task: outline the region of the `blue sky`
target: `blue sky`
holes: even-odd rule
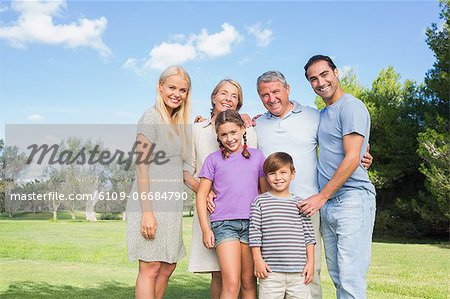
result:
[[[242,111],[252,115],[265,111],[256,93],[255,80],[265,70],[276,69],[284,73],[291,86],[291,98],[313,107],[315,96],[303,74],[303,67],[310,56],[321,53],[331,56],[340,69],[351,67],[356,71],[362,84],[369,87],[381,69],[393,65],[403,78],[423,81],[425,73],[433,65],[434,57],[425,42],[425,30],[433,22],[440,24],[438,1],[369,1],[354,2],[322,1],[315,2],[297,1],[281,2],[263,1],[232,2],[186,1],[181,2],[127,1],[84,1],[20,2],[0,1],[0,137],[4,137],[4,124],[41,123],[47,124],[76,123],[134,124],[145,110],[154,104],[156,82],[162,67],[176,63],[186,68],[191,76],[193,101],[192,117],[199,114],[207,116],[210,106],[209,95],[216,83],[224,78],[235,78],[244,88],[244,104]]]

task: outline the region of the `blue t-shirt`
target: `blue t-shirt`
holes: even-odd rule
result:
[[[369,139],[370,131],[370,116],[368,111],[363,102],[349,94],[344,94],[341,98],[331,105],[324,108],[320,113],[320,121],[318,133],[319,147],[318,179],[321,191],[332,177],[344,158],[343,141],[344,136],[352,133],[356,133],[364,137],[364,140],[361,148],[360,161],[365,153]],[[367,171],[359,161],[358,167],[344,184],[333,196],[338,196],[343,194],[344,192],[357,189],[362,190],[367,190],[375,194],[375,188],[369,179]]]

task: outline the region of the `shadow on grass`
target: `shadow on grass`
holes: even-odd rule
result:
[[[59,298],[134,298],[134,290],[131,286],[115,282],[107,282],[95,287],[79,287],[68,285],[53,285],[46,283],[25,281],[23,282],[16,282],[10,285],[7,290],[0,294],[0,298]]]
[[[209,287],[210,289],[209,278],[209,273],[204,275],[198,275],[178,276],[172,277],[169,282],[169,285],[164,298],[199,298],[197,299],[205,298],[209,298],[210,294]]]
[[[73,298],[134,298],[134,286],[129,285],[114,281],[106,282],[94,287],[80,287],[68,285],[52,285],[47,283],[39,282],[23,281],[25,282],[16,282],[10,285],[9,288],[0,294],[1,299],[42,298],[62,298],[66,299]],[[175,278],[170,281],[169,286],[166,292],[165,298],[208,298],[209,292],[209,286],[206,282],[199,279],[191,279]]]

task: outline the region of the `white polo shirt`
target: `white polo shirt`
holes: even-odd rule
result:
[[[294,101],[290,102],[295,106],[282,118],[273,115],[268,111],[258,119],[255,127],[258,141],[258,148],[263,152],[266,157],[275,152],[285,152],[291,155],[293,159],[296,172],[296,176],[290,187],[290,191],[303,199],[318,193],[317,160],[318,131],[320,116],[319,111],[313,108],[301,105]]]

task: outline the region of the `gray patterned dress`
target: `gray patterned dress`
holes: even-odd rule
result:
[[[150,192],[153,198],[152,205],[157,224],[156,235],[154,239],[148,240],[142,237],[140,229],[142,215],[137,190],[137,186],[135,182],[128,200],[126,213],[127,223],[127,236],[128,257],[130,261],[140,260],[145,261],[158,261],[170,263],[178,262],[186,255],[182,235],[182,225],[183,203],[182,197],[183,189],[183,162],[182,155],[181,138],[171,137],[169,125],[161,125],[160,115],[154,106],[146,111],[139,121],[137,133],[145,136],[152,144],[156,145],[151,158],[159,151],[164,151],[167,162],[161,165],[149,164]]]

